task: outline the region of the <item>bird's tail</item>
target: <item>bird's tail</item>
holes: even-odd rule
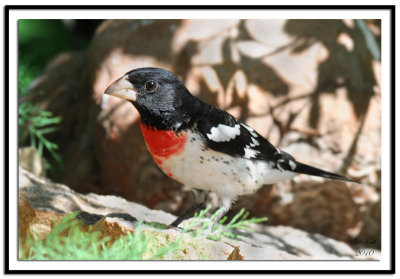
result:
[[[341,175],[330,172],[317,168],[307,165],[302,163],[296,162],[296,167],[293,171],[297,173],[304,174],[321,177],[342,180],[351,182],[360,183],[359,182]]]

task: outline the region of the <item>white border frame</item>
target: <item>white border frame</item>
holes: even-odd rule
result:
[[[244,270],[280,270],[284,271],[297,270],[358,270],[362,271],[373,270],[390,270],[390,194],[388,185],[390,185],[390,146],[384,143],[389,141],[382,140],[382,255],[381,261],[293,261],[289,263],[285,261],[248,261],[238,262],[222,261],[174,262],[128,261],[113,262],[81,261],[54,261],[50,262],[28,261],[17,261],[17,252],[18,234],[16,229],[18,224],[17,210],[18,206],[17,186],[17,132],[18,128],[17,117],[18,113],[17,106],[17,20],[24,18],[36,19],[41,18],[86,19],[109,18],[152,18],[156,19],[167,18],[227,19],[238,18],[266,18],[270,19],[291,18],[303,19],[322,18],[328,19],[345,18],[382,18],[382,70],[381,74],[382,82],[382,139],[388,139],[390,132],[390,99],[390,39],[390,10],[384,10],[229,10],[163,10],[95,10],[9,10],[9,56],[10,62],[9,71],[9,104],[5,104],[9,109],[10,123],[9,144],[10,155],[9,162],[9,186],[10,191],[9,200],[9,210],[10,216],[9,231],[10,253],[9,257],[10,265],[10,270]]]

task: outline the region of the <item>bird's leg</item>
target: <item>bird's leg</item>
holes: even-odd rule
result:
[[[196,200],[195,204],[188,209],[172,223],[171,224],[170,226],[172,227],[176,227],[185,219],[198,209],[203,206],[207,198],[207,192],[202,190],[192,189],[193,192],[195,196],[195,200]]]
[[[228,212],[231,206],[232,202],[232,198],[230,197],[225,196],[220,199],[220,209],[218,209],[219,213],[215,216],[214,217],[212,221],[203,232],[202,235],[205,236],[206,236],[212,233],[212,230],[215,224],[217,224],[222,217]]]

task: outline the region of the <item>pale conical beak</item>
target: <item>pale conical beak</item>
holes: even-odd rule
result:
[[[104,94],[106,94],[117,97],[127,100],[135,102],[136,101],[137,93],[136,89],[133,86],[130,82],[129,82],[127,74],[112,83],[105,91]]]

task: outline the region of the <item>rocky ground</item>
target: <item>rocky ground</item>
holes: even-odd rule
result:
[[[82,211],[78,216],[85,224],[90,225],[101,231],[103,236],[111,236],[114,241],[129,231],[134,232],[137,225],[138,220],[168,224],[174,220],[175,216],[159,210],[152,210],[142,205],[128,201],[122,198],[108,195],[88,194],[80,194],[61,184],[54,183],[49,180],[37,176],[20,167],[19,172],[19,230],[21,240],[25,237],[27,231],[33,232],[40,237],[45,237],[59,220],[67,214],[77,210]],[[244,237],[238,240],[224,238],[218,241],[205,239],[195,240],[188,235],[183,238],[188,243],[183,252],[179,253],[177,259],[184,260],[320,260],[376,260],[380,258],[380,252],[375,250],[373,256],[364,257],[356,256],[356,250],[343,242],[332,239],[316,233],[310,233],[287,226],[274,226],[256,225],[253,232],[237,232]],[[163,230],[152,228],[148,229],[167,239],[176,239],[182,232],[172,228]]]
[[[64,159],[65,172],[57,180],[80,193],[96,193],[100,195],[118,195],[152,209],[179,215],[194,202],[193,194],[177,182],[171,180],[158,169],[146,149],[138,124],[138,114],[131,104],[103,95],[105,88],[114,80],[133,68],[149,66],[166,68],[180,76],[191,92],[210,103],[219,106],[250,125],[280,148],[290,153],[298,160],[357,179],[360,184],[324,180],[301,175],[292,180],[264,187],[253,195],[240,198],[231,211],[231,216],[244,207],[254,216],[269,218],[269,235],[284,235],[288,230],[321,248],[317,237],[310,238],[308,234],[320,235],[347,242],[372,238],[380,239],[380,152],[381,124],[380,60],[372,55],[370,49],[379,46],[380,23],[372,20],[365,22],[378,43],[372,46],[367,45],[360,26],[353,20],[106,20],[98,27],[88,51],[83,53],[65,53],[55,58],[47,67],[45,71],[31,86],[30,90],[41,94],[33,94],[27,99],[58,116],[62,116],[61,129],[50,138],[58,144]],[[278,247],[289,247],[293,243],[287,240],[270,248],[289,257],[300,255]],[[329,254],[351,258],[351,251],[347,250]],[[266,243],[271,242],[266,234],[261,237]],[[76,194],[84,199],[96,196]],[[381,248],[378,240],[373,248]],[[67,204],[73,208],[72,198]],[[305,250],[295,245],[296,251]],[[31,202],[35,209],[41,207]],[[310,257],[317,254],[306,252]]]

